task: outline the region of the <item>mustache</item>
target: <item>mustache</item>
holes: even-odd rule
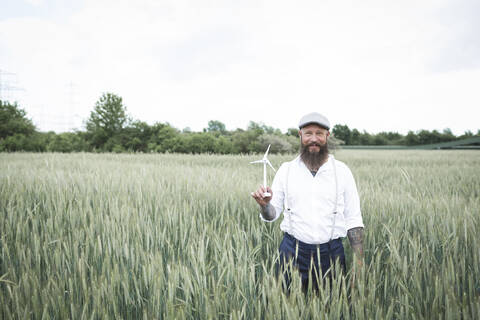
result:
[[[323,146],[319,143],[313,142],[308,144],[307,143],[306,147],[315,146],[321,147]]]

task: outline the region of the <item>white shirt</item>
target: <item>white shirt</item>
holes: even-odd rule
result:
[[[261,220],[268,222],[276,221],[283,210],[284,218],[280,226],[281,230],[290,234],[300,241],[311,244],[321,244],[340,237],[345,237],[349,229],[364,226],[361,214],[359,198],[354,178],[349,168],[342,162],[334,159],[333,155],[329,155],[328,161],[321,166],[314,177],[299,156],[292,161],[283,163],[276,174],[272,184],[273,197],[270,203],[275,208],[275,218],[271,220],[266,220],[260,215]],[[337,214],[333,214],[335,209],[336,189],[338,189]],[[288,200],[285,204],[285,198],[287,178],[288,171]],[[338,187],[335,186],[335,171],[337,175]],[[288,203],[290,211],[285,207]],[[335,168],[332,167],[335,161]]]

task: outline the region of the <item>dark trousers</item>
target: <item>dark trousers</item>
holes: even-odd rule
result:
[[[302,288],[305,292],[308,288],[309,281],[312,281],[312,288],[317,291],[320,284],[324,281],[320,280],[327,277],[332,277],[333,269],[327,273],[334,263],[339,263],[342,271],[345,273],[346,269],[344,250],[341,239],[334,239],[327,243],[314,245],[305,243],[298,240],[286,232],[279,248],[280,259],[276,267],[277,275],[283,274],[288,292],[290,288],[292,272],[287,267],[291,263],[293,267],[299,271],[301,278]]]

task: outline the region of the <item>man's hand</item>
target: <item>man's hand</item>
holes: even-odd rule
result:
[[[270,187],[266,187],[260,186],[256,191],[251,193],[251,195],[261,207],[266,207],[272,198],[273,194],[272,189],[271,191]],[[266,197],[262,196],[267,192],[271,193],[270,194],[270,196]]]
[[[363,243],[364,231],[363,227],[357,227],[348,230],[347,235],[354,254],[354,260],[355,265],[353,267],[353,271],[351,281],[351,287],[354,288],[355,279],[360,272],[363,267]]]
[[[260,205],[262,217],[266,220],[270,220],[270,221],[274,219],[276,215],[275,209],[270,204],[273,194],[272,190],[268,187],[266,187],[260,186],[258,190],[254,192],[251,193],[252,196],[257,202]],[[266,197],[263,194],[267,192],[271,193],[270,194],[270,196]]]
[[[358,260],[359,259],[363,259],[363,243],[364,231],[363,227],[357,227],[355,228],[349,229],[347,233],[350,243],[351,246]],[[362,264],[363,266],[363,261]]]

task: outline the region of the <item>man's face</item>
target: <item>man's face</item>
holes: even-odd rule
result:
[[[302,146],[307,148],[308,152],[313,153],[317,153],[321,151],[321,147],[325,146],[327,142],[327,138],[329,137],[330,133],[327,129],[321,127],[315,124],[304,126],[299,132],[301,139]]]

